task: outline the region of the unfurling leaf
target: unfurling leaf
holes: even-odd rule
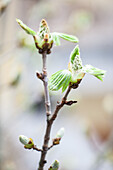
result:
[[[20,142],[25,145],[23,146],[28,149],[29,149],[33,148],[34,144],[32,139],[27,137],[23,135],[20,135],[19,138]]]
[[[48,170],[58,170],[59,168],[59,163],[56,159],[53,164],[52,164]]]
[[[79,41],[77,37],[75,36],[62,33],[57,33],[59,37],[66,40],[74,43],[78,43]]]
[[[36,32],[34,31],[26,25],[19,19],[16,19],[16,20],[18,23],[22,28],[23,29],[29,34],[33,36],[36,35]]]
[[[70,58],[72,65],[74,61],[74,60],[77,55],[80,55],[79,48],[78,44],[76,47],[75,45],[75,47],[71,53]]]
[[[64,135],[64,130],[65,132],[64,128],[62,128],[57,132],[56,137],[57,138],[62,138]]]
[[[60,40],[59,36],[55,33],[50,34],[52,35],[53,42],[57,45],[55,46],[59,46],[60,44]]]
[[[70,82],[71,78],[71,72],[67,70],[61,70],[57,72],[50,77],[49,82],[49,89],[53,91],[56,91],[60,89],[61,88],[62,88],[62,92],[64,92],[68,86]]]
[[[57,133],[54,139],[53,140],[53,145],[57,145],[61,143],[60,142],[61,139],[64,135],[64,128],[61,128]]]
[[[49,36],[50,31],[47,23],[45,19],[42,19],[40,23],[39,32],[39,36],[43,39],[45,34],[48,34]]]
[[[80,57],[80,52],[78,44],[73,50],[71,53],[70,58],[71,63],[70,63],[72,66],[71,65],[72,69],[77,70],[81,69],[82,67],[82,61]]]
[[[84,73],[88,73],[92,75],[93,75],[102,81],[103,81],[103,79],[105,75],[106,71],[96,68],[91,65],[86,65],[83,67],[83,71]]]

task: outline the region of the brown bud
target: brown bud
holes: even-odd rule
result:
[[[43,20],[41,22],[44,27],[48,27],[47,22],[46,23],[45,19],[41,19]]]
[[[61,138],[54,138],[53,141],[53,145],[58,145],[60,142]]]
[[[46,33],[44,36],[44,41],[47,42],[49,41],[49,34]]]

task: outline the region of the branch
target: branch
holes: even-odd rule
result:
[[[47,56],[46,55],[46,51],[44,51],[42,55],[43,65],[43,71],[42,69],[43,73],[42,75],[43,79],[44,88],[45,96],[45,104],[46,110],[47,120],[49,120],[49,116],[51,115],[51,111],[50,100],[48,86],[47,70],[46,64],[46,60]]]
[[[46,162],[45,158],[48,150],[48,145],[50,137],[50,133],[52,124],[51,125],[49,119],[51,112],[50,101],[48,87],[47,71],[46,64],[46,52],[45,50],[42,54],[43,66],[43,70],[42,68],[43,74],[39,74],[38,72],[37,76],[43,81],[44,86],[45,100],[46,113],[47,119],[47,123],[46,130],[44,138],[44,142],[43,143],[41,157],[39,162],[39,166],[38,170],[43,170],[44,165]]]
[[[45,159],[46,155],[48,150],[54,146],[52,146],[48,147],[48,144],[49,142],[51,129],[53,122],[56,118],[59,110],[63,107],[66,102],[67,98],[68,95],[71,90],[71,87],[69,86],[66,93],[62,99],[62,100],[60,104],[57,104],[56,108],[53,115],[47,122],[47,126],[45,135],[44,139],[44,143],[42,149],[41,158],[40,159],[39,166],[38,170],[43,170],[44,165],[47,161]]]
[[[48,150],[49,150],[54,146],[56,145],[52,144],[49,148],[48,146]]]
[[[67,97],[71,90],[71,87],[69,85],[68,88],[63,98],[62,99],[61,103],[57,103],[56,109],[55,110],[50,120],[51,123],[53,123],[53,122],[56,118],[60,109],[65,105],[67,101],[66,102],[67,98]]]
[[[47,122],[46,131],[45,133],[43,145],[41,154],[41,158],[40,158],[38,170],[43,170],[43,168],[45,164],[47,161],[45,160],[47,152],[47,151],[53,147],[53,146],[52,144],[49,148],[48,145],[50,139],[50,136],[52,125],[57,116],[59,111],[65,104],[68,105],[73,105],[71,104],[78,102],[76,101],[67,101],[67,98],[72,88],[72,86],[68,86],[68,88],[63,98],[62,99],[61,103],[57,103],[56,109],[55,110],[52,116],[50,117],[51,110],[50,109],[50,102],[49,98],[48,85],[47,75],[46,64],[46,51],[44,51],[42,55],[43,63],[43,72],[42,76],[39,72],[37,75],[43,82],[44,83],[45,99],[46,112],[47,118]],[[78,86],[77,84],[76,89]]]
[[[42,149],[37,148],[35,144],[33,147],[33,151],[34,150],[41,152],[42,152]]]
[[[28,147],[24,146],[25,149],[30,149],[28,150],[32,149],[37,151],[42,152],[42,149],[37,148],[37,146],[35,145],[31,148],[26,148]]]

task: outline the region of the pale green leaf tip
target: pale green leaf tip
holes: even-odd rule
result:
[[[53,164],[50,166],[49,170],[58,170],[59,168],[59,163],[56,159]]]
[[[20,22],[23,22],[21,20],[16,18],[17,23],[20,24]]]
[[[62,138],[64,135],[65,129],[63,127],[57,132],[56,137],[58,137]]]

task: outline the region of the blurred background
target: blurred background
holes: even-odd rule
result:
[[[52,143],[52,139],[61,127],[65,127],[65,134],[60,145],[51,149],[47,156],[48,162],[44,169],[48,169],[52,162],[57,159],[60,163],[60,170],[113,170],[113,85],[113,4],[113,0],[84,0],[59,0],[55,1],[51,0],[0,0],[0,170],[18,170],[23,169],[32,170],[37,168],[40,155],[37,151],[25,150],[18,140],[20,134],[33,138],[38,147],[42,147],[46,119],[45,114],[44,101],[43,86],[41,81],[37,79],[35,74],[36,70],[41,71],[41,58],[34,46],[32,37],[26,34],[18,25],[15,20],[17,17],[37,32],[41,19],[46,19],[50,27],[51,32],[61,32],[76,35],[79,39],[80,51],[83,64],[90,64],[94,66],[107,71],[106,77],[102,83],[94,77],[89,75],[85,76],[78,89],[71,92],[68,99],[78,100],[77,104],[71,107],[65,106],[60,112],[59,116],[55,122],[52,130],[50,144]],[[75,44],[67,42],[62,40],[60,47],[54,47],[51,54],[48,57],[48,72],[49,76],[58,70],[66,68],[69,60],[69,56]],[[61,91],[54,93],[50,92],[52,107],[53,111],[58,100],[59,102],[62,96]]]

